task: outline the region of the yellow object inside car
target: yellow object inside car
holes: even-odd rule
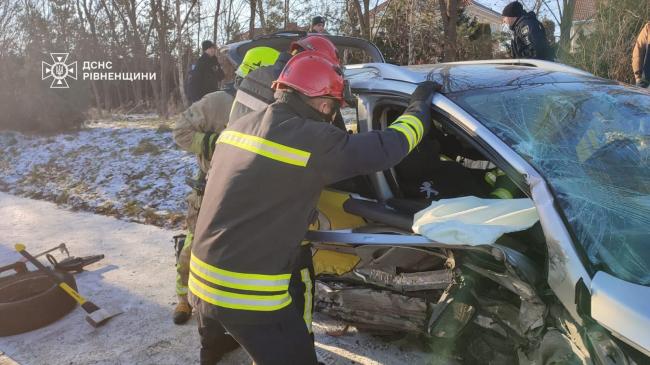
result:
[[[318,221],[311,225],[310,230],[327,230],[348,229],[360,227],[366,225],[365,220],[358,216],[350,214],[344,211],[343,206],[344,202],[350,198],[351,194],[332,190],[323,190],[317,207],[319,212]],[[314,267],[316,275],[324,274],[341,275],[351,271],[361,259],[357,256],[352,254],[334,251],[320,248],[316,251],[313,257]]]
[[[326,274],[337,275],[341,275],[351,271],[356,266],[360,260],[358,256],[350,254],[327,250],[322,249],[318,249],[313,257],[314,265],[314,270],[316,275]]]
[[[319,220],[318,229],[325,230],[334,230],[355,228],[366,225],[366,222],[361,217],[344,212],[343,203],[349,199],[351,194],[327,189],[322,192],[317,206],[319,213]]]

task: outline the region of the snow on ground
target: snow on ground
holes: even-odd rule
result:
[[[186,209],[185,199],[190,190],[184,179],[194,176],[198,170],[195,158],[192,154],[181,150],[174,143],[171,130],[174,120],[164,121],[151,114],[113,115],[110,120],[90,121],[81,131],[50,136],[25,135],[14,132],[0,132],[0,190],[15,195],[52,201],[64,207],[113,216],[124,220],[145,223],[170,228],[183,228]],[[356,109],[346,108],[341,111],[349,129],[356,130]]]
[[[34,136],[11,132],[0,132],[0,190],[16,195],[48,200],[74,209],[90,211],[129,220],[176,228],[182,227],[185,210],[185,197],[189,191],[184,178],[193,176],[197,169],[194,157],[176,147],[172,137],[171,128],[173,122],[163,122],[150,115],[128,115],[109,120],[90,122],[82,131],[51,136]]]
[[[105,259],[88,267],[87,271],[76,275],[79,291],[101,307],[121,308],[125,313],[110,320],[105,326],[95,329],[84,322],[85,312],[79,307],[62,319],[46,327],[28,333],[7,337],[0,337],[0,364],[11,364],[2,352],[21,365],[132,364],[187,364],[198,363],[199,342],[194,318],[185,326],[175,326],[170,319],[175,304],[174,285],[175,274],[171,238],[175,232],[154,226],[121,221],[111,217],[64,210],[52,203],[28,199],[0,193],[0,258],[0,266],[18,260],[20,256],[12,250],[16,242],[25,243],[28,251],[35,253],[65,242],[73,255],[78,256],[105,253]],[[427,364],[430,356],[404,340],[400,342],[386,342],[353,329],[347,334],[340,337],[333,337],[325,333],[343,328],[343,324],[317,314],[314,323],[319,359],[329,365],[358,364]],[[251,364],[243,350],[238,350],[224,359],[223,364]]]

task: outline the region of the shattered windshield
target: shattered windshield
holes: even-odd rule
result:
[[[643,91],[618,85],[579,83],[559,83],[479,90],[447,95],[472,114],[536,168],[545,177],[552,188],[578,243],[582,245],[589,259],[596,268],[606,271],[624,280],[650,286],[650,94]]]

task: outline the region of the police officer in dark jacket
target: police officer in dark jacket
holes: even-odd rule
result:
[[[203,53],[196,63],[191,76],[191,95],[188,96],[192,103],[197,101],[207,94],[219,90],[219,83],[223,78],[224,75],[216,56],[217,51],[216,46],[212,41],[206,40],[202,44]]]
[[[513,32],[513,39],[511,45],[512,58],[527,58],[553,61],[551,49],[546,36],[546,32],[543,26],[536,17],[534,12],[525,12],[521,3],[516,0],[507,5],[503,10],[502,14],[504,23],[508,25]]]

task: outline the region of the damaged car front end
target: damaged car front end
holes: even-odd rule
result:
[[[530,364],[641,364],[650,362],[650,289],[647,279],[650,272],[650,206],[648,202],[650,182],[650,95],[591,76],[577,70],[501,64],[494,64],[451,64],[410,69],[376,64],[348,67],[348,76],[359,101],[356,112],[359,132],[385,128],[418,82],[431,78],[444,85],[443,94],[435,95],[432,107],[441,136],[453,135],[463,145],[482,155],[490,169],[500,169],[525,196],[533,206],[536,217],[526,228],[508,231],[486,245],[479,235],[459,242],[442,235],[415,235],[419,210],[431,208],[432,200],[409,199],[398,168],[364,177],[368,188],[359,188],[364,182],[332,187],[320,197],[318,228],[305,237],[313,243],[317,280],[316,310],[372,333],[409,333],[418,335],[432,349],[433,363]],[[446,205],[452,196],[433,201],[433,205]],[[469,166],[464,158],[454,156],[450,159]],[[454,232],[477,227],[459,225]],[[480,176],[474,169],[469,175]]]

